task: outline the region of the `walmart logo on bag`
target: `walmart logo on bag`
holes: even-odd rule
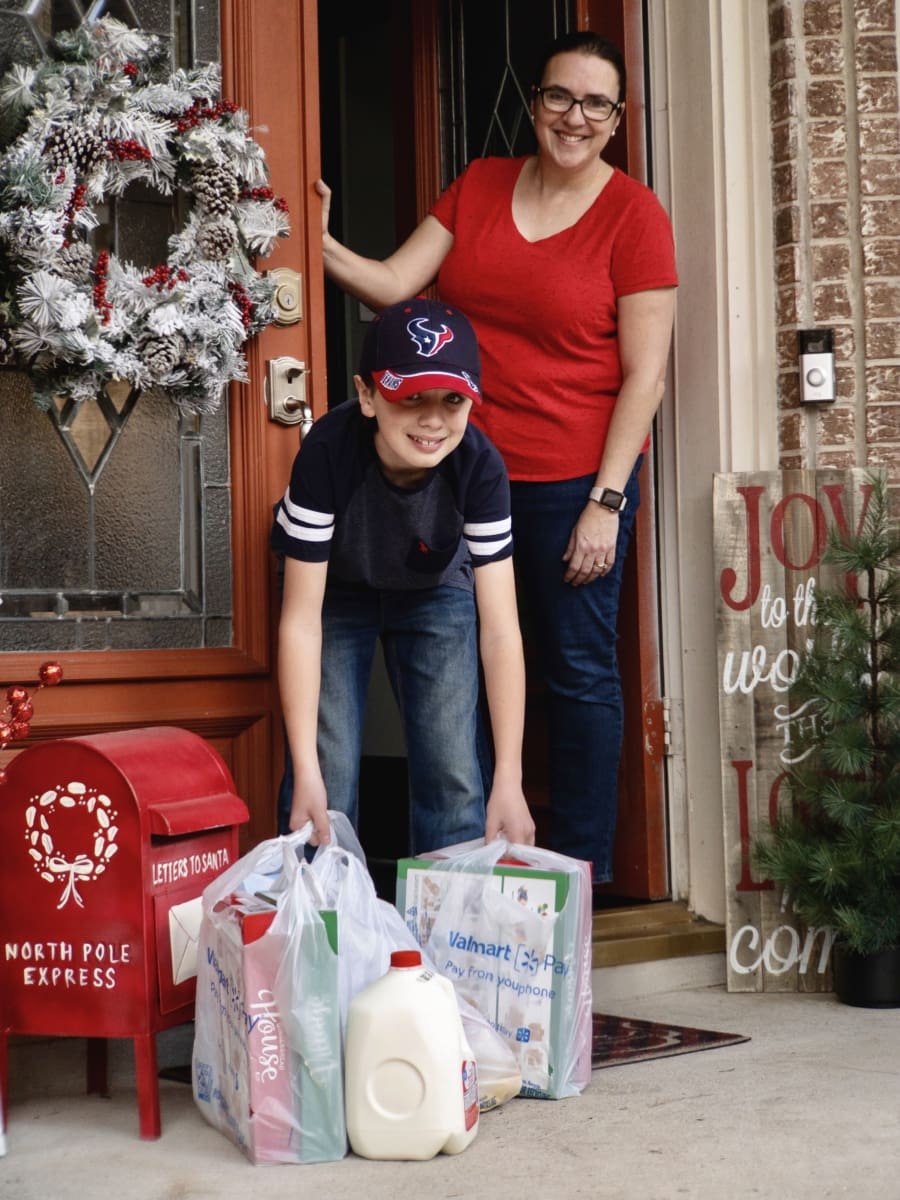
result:
[[[471,934],[467,934],[457,931],[450,931],[448,939],[450,946],[455,949],[511,962],[513,953],[512,946],[508,943],[498,943],[478,941]]]
[[[570,964],[563,958],[558,958],[552,953],[541,953],[526,943],[519,943],[514,947],[508,942],[500,943],[478,940],[469,933],[453,930],[448,933],[448,941],[451,949],[491,958],[512,964],[512,970],[519,975],[537,976],[541,973],[564,977],[570,974]],[[465,967],[448,964],[456,974],[462,975]],[[470,966],[470,974],[476,969]]]
[[[516,970],[525,972],[533,975],[537,974],[541,961],[541,957],[529,947],[525,945],[520,944],[516,951],[514,966]]]

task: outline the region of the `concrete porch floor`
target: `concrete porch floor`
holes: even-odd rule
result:
[[[401,1194],[441,1199],[482,1196],[497,1200],[549,1195],[600,1200],[801,1200],[837,1197],[885,1200],[900,1197],[900,1011],[844,1007],[833,995],[727,994],[721,985],[697,987],[696,961],[692,986],[652,992],[652,977],[595,973],[595,1009],[750,1035],[750,1043],[595,1071],[583,1095],[557,1102],[517,1099],[482,1117],[478,1137],[462,1155],[423,1162],[375,1163],[351,1156],[339,1162],[306,1166],[254,1167],[225,1139],[202,1120],[187,1085],[161,1081],[162,1137],[157,1141],[140,1140],[130,1044],[114,1043],[110,1056],[110,1099],[84,1096],[84,1042],[57,1040],[19,1042],[10,1047],[10,1106],[6,1157],[0,1160],[0,1196],[7,1200],[276,1200],[310,1193],[325,1200],[396,1200]],[[159,1037],[160,1066],[180,1064],[190,1057],[190,1025]]]

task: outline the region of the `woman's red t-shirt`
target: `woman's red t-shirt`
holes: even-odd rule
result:
[[[499,448],[512,479],[539,481],[573,478],[596,471],[622,378],[617,343],[617,297],[678,284],[670,220],[650,189],[616,170],[591,207],[572,227],[533,243],[521,236],[512,218],[513,189],[526,158],[475,159],[433,206],[431,213],[455,238],[438,276],[439,296],[463,310],[477,333],[481,353],[484,402],[470,416]]]

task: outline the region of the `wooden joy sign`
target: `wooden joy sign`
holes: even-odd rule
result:
[[[729,991],[831,991],[830,971],[831,929],[802,929],[785,898],[769,880],[754,877],[751,847],[758,832],[774,821],[781,805],[790,803],[785,781],[800,752],[796,748],[798,733],[817,717],[812,704],[791,707],[789,689],[814,632],[816,585],[836,583],[835,568],[821,563],[831,527],[853,534],[859,529],[871,491],[871,472],[860,470],[818,470],[715,475],[714,504],[717,641],[726,895],[727,977]]]

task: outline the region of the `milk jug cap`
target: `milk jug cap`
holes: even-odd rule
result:
[[[391,968],[412,968],[421,966],[421,953],[417,950],[400,950],[391,952],[390,961]]]

